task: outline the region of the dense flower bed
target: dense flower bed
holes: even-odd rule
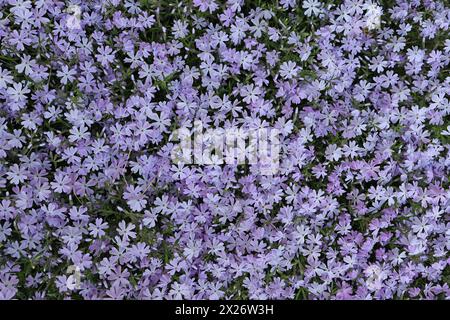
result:
[[[0,298],[5,299],[378,299],[428,299],[449,298],[450,264],[450,7],[447,1],[417,0],[378,1],[362,0],[330,1],[308,0],[247,1],[239,0],[100,0],[94,1],[0,0]],[[274,128],[280,131],[280,163],[275,175],[262,175],[253,164],[191,165],[175,164],[170,156],[176,144],[171,140],[174,130],[188,126],[197,119],[207,128]]]

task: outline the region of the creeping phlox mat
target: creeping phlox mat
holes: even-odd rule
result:
[[[98,0],[92,1],[0,0],[0,299],[450,299],[450,101],[450,3],[443,0],[347,0],[343,1],[255,0]]]

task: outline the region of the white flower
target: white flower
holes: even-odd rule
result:
[[[375,4],[370,3],[365,6],[366,12],[365,16],[366,18],[366,27],[370,30],[378,29],[379,28],[381,24],[382,8],[379,6]]]
[[[303,8],[306,9],[304,13],[305,13],[305,15],[309,17],[312,16],[317,16],[321,11],[321,3],[317,0],[305,0],[302,5]]]
[[[68,267],[67,272],[72,274],[68,276],[66,280],[66,286],[69,290],[73,290],[81,288],[80,287],[80,282],[81,276],[80,272],[81,270],[79,266],[76,266],[72,265]]]
[[[363,273],[367,276],[366,285],[368,289],[373,291],[380,290],[382,287],[382,283],[386,276],[385,272],[377,265],[371,265],[365,269]]]
[[[280,67],[280,75],[285,79],[291,79],[297,74],[298,70],[298,68],[295,62],[289,61],[288,62],[284,62]]]
[[[175,39],[181,39],[187,36],[188,32],[188,24],[185,22],[180,20],[176,20],[172,29],[172,33]]]
[[[81,8],[77,5],[71,5],[67,10],[68,13],[70,13],[69,17],[67,19],[67,28],[73,30],[77,30],[81,29]]]
[[[0,66],[0,89],[4,89],[7,88],[7,84],[9,84],[13,83],[13,78],[8,70],[4,69],[3,70]]]
[[[26,100],[26,94],[30,93],[30,91],[27,86],[23,86],[22,83],[15,83],[14,82],[13,87],[9,87],[7,90],[8,95],[9,94],[12,101],[17,102]]]
[[[450,136],[450,125],[448,126],[447,126],[446,130],[445,130],[441,133],[443,134],[441,135]]]

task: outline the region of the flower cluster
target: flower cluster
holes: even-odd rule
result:
[[[233,0],[70,0],[0,0],[0,299],[450,299],[450,7],[446,0],[304,0],[255,1]],[[280,133],[279,167],[275,175],[258,175],[258,164],[242,163],[201,165],[172,163],[173,131],[187,127],[199,120],[206,129],[246,128],[250,130],[274,128]]]

